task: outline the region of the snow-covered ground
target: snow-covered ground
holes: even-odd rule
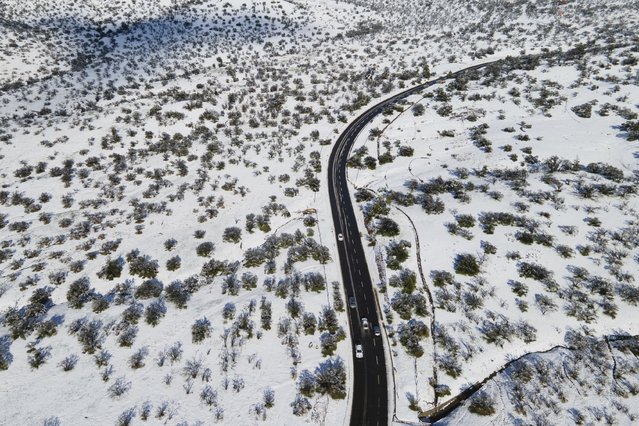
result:
[[[566,49],[597,36],[596,44],[636,42],[636,10],[629,2],[594,0],[559,5],[551,1],[469,2],[371,1],[72,1],[30,2],[7,0],[0,8],[0,423],[37,425],[55,417],[63,424],[142,422],[148,402],[152,406],[148,422],[252,424],[348,423],[351,351],[346,315],[338,308],[335,321],[325,306],[339,308],[342,291],[325,180],[327,160],[334,140],[356,114],[375,100],[427,79],[429,70],[439,76],[474,63],[560,46]],[[534,297],[546,291],[542,284],[526,278],[527,296],[515,297],[505,281],[517,278],[517,260],[506,260],[506,252],[518,250],[523,259],[546,265],[564,292],[565,263],[586,268],[591,275],[610,277],[610,262],[620,262],[619,276],[636,272],[635,249],[621,248],[610,233],[609,250],[563,260],[555,253],[555,245],[590,245],[589,234],[596,229],[632,231],[635,194],[582,198],[573,191],[578,182],[608,183],[586,171],[553,173],[558,182],[542,180],[544,172],[529,173],[527,191],[549,191],[563,199],[563,206],[546,200],[521,213],[557,239],[552,247],[523,245],[513,239],[515,228],[498,226],[493,234],[484,234],[478,222],[469,229],[474,239],[451,235],[444,226],[460,214],[513,210],[512,203],[522,198],[501,179],[473,174],[473,168],[515,168],[529,155],[610,164],[622,170],[630,186],[637,148],[616,127],[637,104],[636,53],[628,48],[586,57],[586,66],[570,60],[515,72],[485,84],[472,80],[465,100],[456,93],[449,102],[414,96],[379,139],[366,143],[376,162],[388,141],[394,157],[401,146],[415,149],[411,157],[398,157],[372,171],[350,169],[353,187],[408,192],[405,181],[425,182],[438,176],[476,185],[466,202],[442,193],[446,208],[440,216],[425,215],[421,206],[393,206],[388,215],[399,224],[402,239],[411,244],[404,267],[416,272],[417,289],[427,302],[425,283],[435,300],[435,320],[449,335],[447,350],[426,337],[422,342],[424,354],[416,360],[396,340],[403,322],[394,311],[388,321],[397,403],[397,418],[408,421],[435,402],[434,388],[427,383],[434,376],[453,393],[504,364],[505,358],[561,343],[566,328],[580,325],[555,297],[558,308],[541,316]],[[451,296],[447,309],[439,305],[454,286],[432,287],[431,270],[451,270],[454,254],[479,252],[481,239],[497,246],[497,254],[481,255],[481,280],[457,277],[463,288],[482,295],[483,306],[471,310]],[[487,311],[535,326],[537,340],[524,344],[516,337],[498,346],[484,342],[476,327]],[[617,318],[599,313],[590,325],[598,337],[620,327],[634,334],[632,307],[615,297]],[[347,377],[339,377],[334,388],[306,386],[318,367],[341,357]],[[467,141],[469,128],[485,122],[493,151],[487,155]],[[384,263],[390,238],[377,236],[368,256],[371,270]],[[550,98],[563,97],[547,117],[525,97],[537,98],[542,87]],[[595,99],[591,119],[577,117],[570,108]],[[443,373],[443,354],[463,367],[455,379]],[[399,111],[379,118],[364,131],[383,128]],[[417,270],[416,235],[420,242],[424,284]],[[450,103],[453,117],[441,117],[434,109]],[[414,116],[409,108],[415,101],[425,105],[424,115]],[[619,107],[603,117],[597,113],[606,102]],[[449,175],[457,167],[469,169],[467,179]],[[380,295],[388,304],[397,289],[390,287]],[[192,327],[198,323],[203,340],[193,339]],[[382,281],[398,273],[381,269]],[[418,235],[397,207],[413,219]],[[598,228],[581,220],[597,216]],[[162,359],[171,347],[175,360]],[[448,129],[454,137],[439,136]]]

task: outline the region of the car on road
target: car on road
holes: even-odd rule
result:
[[[364,331],[368,331],[369,329],[369,323],[368,319],[364,317],[364,318],[361,319],[362,327]]]
[[[373,327],[373,331],[375,336],[381,336],[381,329],[379,325],[374,325]]]
[[[352,308],[356,308],[356,301],[355,297],[351,296],[349,298],[349,307]]]
[[[364,354],[363,352],[363,348],[361,344],[357,344],[355,347],[355,354],[356,358],[363,358]]]
[[[344,242],[344,238],[342,233],[339,233],[337,236],[338,241],[342,242],[343,240]]]

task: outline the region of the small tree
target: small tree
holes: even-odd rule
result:
[[[620,126],[621,131],[627,132],[627,140],[632,141],[639,140],[639,120],[628,120]]]
[[[118,344],[122,347],[131,347],[133,344],[137,335],[139,328],[135,325],[128,324],[120,333],[117,339]]]
[[[176,305],[176,307],[180,309],[184,309],[187,307],[187,303],[190,297],[189,293],[185,291],[181,281],[175,281],[166,287],[165,292],[167,300]]]
[[[94,360],[97,366],[100,367],[104,367],[108,365],[108,363],[112,356],[110,352],[106,350],[102,349],[95,355],[94,356]]]
[[[592,104],[590,103],[583,103],[585,104],[578,105],[571,108],[571,109],[578,117],[585,118],[589,118],[591,117],[592,109]]]
[[[336,337],[332,334],[328,332],[323,332],[320,337],[320,342],[323,356],[332,356],[337,348],[337,344],[338,342]]]
[[[518,263],[517,268],[518,266],[519,275],[524,278],[529,278],[534,279],[539,281],[543,281],[552,278],[552,272],[540,265],[523,261]]]
[[[83,347],[83,352],[86,353],[92,354],[101,347],[101,345],[105,338],[102,328],[102,322],[99,320],[93,320],[91,321],[83,321],[78,330],[76,330],[78,340]]]
[[[478,262],[474,255],[470,254],[458,254],[455,259],[454,264],[454,268],[456,273],[463,275],[473,276],[477,275],[480,271],[480,267]]]
[[[399,235],[400,230],[398,224],[393,220],[387,217],[380,217],[377,222],[377,234],[387,237],[393,237]]]
[[[246,290],[250,290],[257,287],[257,285],[258,277],[254,274],[250,272],[244,272],[241,277],[242,288]]]
[[[286,305],[286,307],[289,313],[292,318],[296,318],[300,315],[303,310],[303,306],[301,301],[293,296],[291,296]]]
[[[122,312],[122,317],[125,322],[131,324],[136,324],[143,315],[143,305],[138,302],[134,302]]]
[[[53,416],[48,418],[43,421],[42,426],[59,426],[62,424],[61,423],[58,417]]]
[[[97,274],[99,278],[102,278],[110,281],[121,276],[122,271],[125,263],[123,258],[119,257],[115,259],[108,258],[105,264],[102,268]]]
[[[332,308],[328,306],[324,306],[320,315],[319,324],[319,330],[326,330],[332,333],[336,333],[339,327],[339,324],[336,313]]]
[[[89,301],[93,295],[93,291],[90,285],[89,279],[87,277],[83,277],[73,282],[70,286],[66,296],[69,306],[72,308],[78,309],[83,307],[85,303]]]
[[[272,318],[272,309],[271,302],[267,301],[263,296],[260,307],[261,315],[260,314],[262,328],[266,330],[270,330],[271,326]]]
[[[329,359],[320,364],[315,370],[315,374],[318,392],[324,394],[328,394],[335,399],[343,399],[346,395],[346,370],[343,361],[340,357]]]
[[[134,294],[135,298],[144,300],[145,299],[156,298],[160,296],[162,292],[163,288],[163,283],[155,279],[151,279],[144,281],[141,285],[137,287]]]
[[[345,307],[341,286],[339,282],[335,281],[333,283],[332,281],[333,295],[333,304],[334,308],[336,311],[340,312],[344,311]]]
[[[309,397],[313,395],[316,389],[317,383],[316,378],[314,374],[307,370],[303,370],[299,375],[298,382],[298,387],[300,392],[304,395]]]
[[[166,265],[166,267],[168,271],[175,271],[181,267],[181,260],[180,256],[177,255],[167,260]]]
[[[158,325],[161,319],[166,315],[167,309],[163,299],[161,298],[148,305],[145,311],[145,321],[149,324],[153,326]]]
[[[203,242],[197,246],[196,251],[197,255],[203,257],[209,257],[210,255],[213,251],[215,247],[215,245],[211,242]]]
[[[232,320],[235,316],[236,311],[236,307],[234,303],[230,302],[227,302],[223,308],[222,315],[225,320]]]
[[[127,255],[127,259],[129,262],[129,270],[131,275],[136,275],[142,278],[150,279],[156,277],[159,269],[158,262],[146,255],[142,256],[136,253],[130,253]]]
[[[177,244],[177,240],[173,238],[169,238],[171,239],[167,239],[164,243],[164,246],[167,251],[171,251]]]
[[[400,343],[405,347],[407,352],[413,356],[418,357],[423,356],[423,349],[419,342],[423,339],[429,336],[429,328],[421,321],[411,319],[407,323],[399,325],[398,332]]]
[[[309,312],[305,312],[303,315],[302,320],[302,326],[306,335],[310,335],[314,334],[317,326],[317,320],[314,314]]]
[[[416,103],[411,109],[414,116],[420,116],[424,114],[425,110],[425,109],[424,105],[420,103]]]

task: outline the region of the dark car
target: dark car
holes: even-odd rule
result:
[[[350,308],[356,308],[356,302],[355,297],[351,296],[350,298],[349,296],[349,304]]]

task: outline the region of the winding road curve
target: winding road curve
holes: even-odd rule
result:
[[[372,332],[372,326],[380,323],[381,316],[367,265],[362,239],[349,193],[346,175],[346,163],[351,149],[361,131],[374,117],[399,100],[465,72],[485,67],[499,61],[493,61],[475,65],[408,89],[376,104],[364,112],[351,123],[339,137],[330,155],[328,173],[328,186],[343,283],[348,298],[353,296],[356,301],[356,308],[348,308],[350,333],[352,339],[354,372],[353,381],[351,422],[352,426],[389,424],[387,371],[382,337],[376,337]],[[364,358],[356,358],[354,348],[358,344],[363,346]],[[368,318],[371,329],[363,330],[361,318]],[[343,242],[336,237],[339,233],[343,235]]]

